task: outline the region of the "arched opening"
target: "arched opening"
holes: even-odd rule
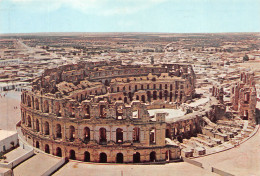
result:
[[[123,163],[123,154],[121,153],[117,153],[116,159],[116,163]]]
[[[150,144],[155,144],[156,142],[156,129],[155,128],[151,128],[150,131],[149,135],[150,133]]]
[[[150,162],[155,162],[156,160],[156,151],[155,153],[154,151],[150,153]]]
[[[143,94],[141,97],[142,102],[145,103],[145,96]]]
[[[31,107],[31,98],[28,94],[27,99],[27,103],[28,107]]]
[[[172,92],[170,92],[170,100],[168,101],[172,102]]]
[[[49,154],[50,152],[49,145],[47,143],[45,146],[45,152]]]
[[[160,84],[159,87],[160,91],[162,88],[162,84]]]
[[[39,125],[39,121],[40,120],[36,119],[36,132],[39,132],[40,130]]]
[[[133,155],[133,163],[140,163],[140,154],[141,153],[137,152]]]
[[[74,152],[74,150],[70,150],[70,154],[69,159],[76,160],[75,150]]]
[[[169,150],[166,151],[165,159],[166,161],[170,161],[171,159],[171,151]]]
[[[167,102],[168,92],[166,89],[164,92],[165,102],[166,100]]]
[[[44,133],[45,135],[49,135],[50,134],[49,131],[49,124],[50,123],[46,122],[44,124]]]
[[[127,97],[124,97],[124,103],[127,103]]]
[[[147,99],[150,103],[151,101],[151,92],[149,91],[147,91]]]
[[[100,105],[100,117],[102,118],[106,118],[105,105]]]
[[[157,91],[153,91],[153,99],[156,100],[157,100]]]
[[[137,91],[137,85],[135,85],[135,91]]]
[[[159,92],[159,99],[162,99],[162,92]]]
[[[35,106],[36,110],[39,110],[39,101],[36,97],[35,102]]]
[[[45,100],[44,103],[44,113],[49,113],[49,104],[47,100]]]
[[[90,162],[90,153],[87,151],[85,151],[84,154],[84,161],[86,162]]]
[[[55,111],[55,113],[59,118],[61,115],[60,106],[59,102],[56,102],[55,105],[55,109],[54,107]]]
[[[39,148],[39,143],[40,142],[36,141],[36,148]]]
[[[170,87],[170,91],[172,91],[173,87],[171,83]]]
[[[106,136],[106,129],[105,128],[101,128],[99,129],[100,141],[99,140],[100,144],[106,144],[107,141]]]
[[[87,127],[85,127],[84,130],[83,136],[84,134],[83,138],[83,142],[86,143],[90,141],[90,129]]]
[[[62,125],[58,124],[56,126],[56,138],[62,138],[62,135],[61,126]]]
[[[117,128],[116,131],[116,142],[119,143],[123,143],[123,130],[121,128]]]
[[[99,162],[102,163],[107,163],[107,155],[104,153],[100,153]]]
[[[136,100],[139,100],[139,96],[137,94],[136,96]]]
[[[140,142],[140,128],[135,127],[133,130],[133,142]]]
[[[30,116],[26,117],[29,119],[27,119],[28,121],[28,127],[32,127],[31,118]]]
[[[165,134],[166,138],[170,138],[171,140],[171,136],[170,131],[169,129],[166,129],[166,133]]]
[[[128,96],[131,102],[133,100],[132,95],[131,91],[130,93],[129,91]]]
[[[57,147],[56,150],[56,156],[61,157],[62,157],[62,151],[60,147]]]
[[[75,139],[75,127],[74,126],[70,126],[69,129],[69,139],[70,141],[74,141]]]
[[[90,119],[90,106],[88,105],[86,105],[84,111],[85,109],[85,117],[83,118],[87,119]]]

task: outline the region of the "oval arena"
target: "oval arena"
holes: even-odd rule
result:
[[[193,99],[195,95],[195,75],[191,65],[172,64],[152,65],[122,65],[122,63],[117,61],[110,62],[82,62],[77,64],[61,66],[55,69],[49,69],[44,71],[43,75],[34,80],[32,86],[32,91],[23,91],[22,96],[21,109],[22,117],[21,126],[22,132],[28,142],[35,147],[54,155],[71,159],[89,162],[112,163],[129,163],[162,162],[180,159],[180,147],[175,142],[195,135],[202,130],[200,127],[202,123],[200,115],[187,114],[187,110],[182,104],[189,100]],[[214,112],[215,108],[210,108],[210,112],[202,112],[210,117]]]

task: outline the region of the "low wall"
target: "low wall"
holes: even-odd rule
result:
[[[52,174],[54,172],[65,163],[65,158],[61,158],[59,162],[54,165],[41,175],[42,176],[48,176]]]
[[[212,167],[212,172],[213,172],[222,176],[236,176],[232,174],[231,174],[216,168]]]
[[[33,155],[34,155],[34,150],[32,149],[25,154],[19,157],[8,163],[0,163],[0,167],[8,168],[11,169],[18,165],[19,164]]]
[[[183,161],[189,163],[198,167],[204,168],[203,167],[202,163],[199,162],[194,160],[188,159],[190,158],[183,157]]]

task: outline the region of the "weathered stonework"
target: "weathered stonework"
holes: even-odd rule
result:
[[[238,111],[238,115],[243,119],[248,120],[253,124],[255,124],[256,120],[256,107],[257,99],[255,83],[254,78],[254,74],[252,73],[241,73],[240,77],[240,81],[235,84],[232,88],[231,93],[231,101],[233,110]]]
[[[61,156],[84,161],[99,162],[117,162],[121,163],[162,161],[180,158],[180,148],[176,145],[166,143],[164,138],[176,139],[180,138],[180,140],[186,136],[191,136],[200,130],[201,116],[194,116],[174,122],[167,122],[164,113],[157,113],[153,116],[149,116],[148,109],[170,108],[174,108],[184,102],[193,98],[195,91],[195,75],[190,65],[169,64],[145,66],[129,66],[121,65],[121,62],[83,62],[78,64],[62,66],[56,69],[50,69],[45,71],[42,76],[33,81],[33,91],[24,91],[22,94],[22,101],[21,106],[22,120],[21,127],[27,141],[34,146],[54,155]]]

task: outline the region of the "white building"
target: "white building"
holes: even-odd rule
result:
[[[0,130],[0,152],[4,152],[10,149],[14,146],[18,146],[17,145],[19,141],[18,140],[18,133],[15,131]]]

